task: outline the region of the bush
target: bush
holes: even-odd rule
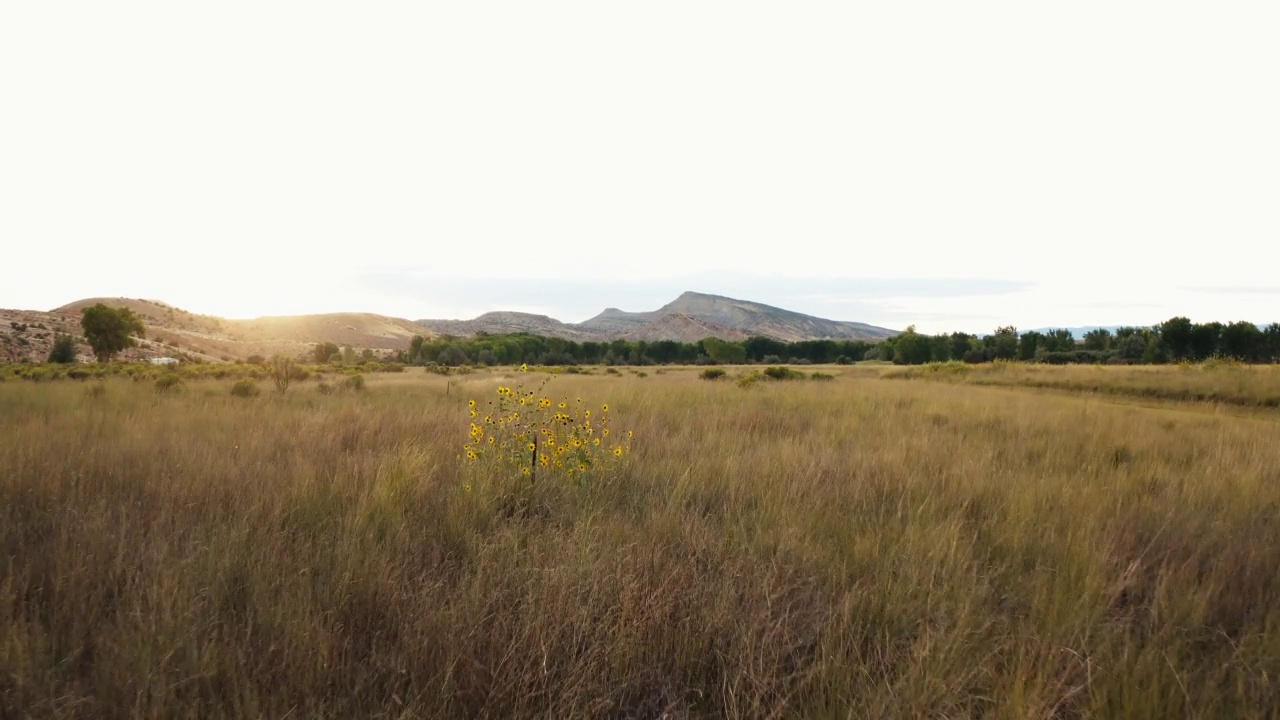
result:
[[[269,370],[273,381],[278,392],[285,393],[291,383],[297,375],[300,369],[295,367],[294,361],[290,358],[281,355],[277,355],[272,358]]]
[[[365,387],[365,381],[363,375],[359,374],[355,374],[346,378],[343,382],[343,388],[353,391],[362,391]]]
[[[247,398],[254,397],[258,395],[260,391],[257,381],[251,378],[243,378],[232,385],[231,392],[232,396]]]
[[[772,366],[764,369],[764,376],[769,379],[776,380],[789,380],[802,379],[806,377],[804,373],[779,366]]]
[[[55,340],[48,357],[48,362],[52,363],[67,364],[76,362],[77,350],[75,340],[70,335],[60,334]]]
[[[181,377],[174,373],[168,373],[158,378],[155,382],[155,387],[157,391],[164,392],[176,390],[180,388],[183,382]]]
[[[760,380],[762,376],[759,370],[752,370],[740,376],[737,380],[738,387],[743,388],[747,388],[755,386]]]
[[[700,378],[706,380],[715,380],[723,378],[727,375],[726,371],[720,368],[707,368],[700,373]]]
[[[318,392],[323,395],[329,395],[333,393],[335,388],[326,382],[320,382],[317,388]]]
[[[820,372],[815,372],[810,375],[810,379],[820,381],[833,381],[836,377],[833,375]]]

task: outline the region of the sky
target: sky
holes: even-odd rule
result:
[[[0,308],[48,309],[94,295],[141,297],[227,318],[356,310],[409,318],[465,318],[496,309],[523,310],[581,322],[607,307],[651,311],[687,289],[752,300],[829,318],[933,332],[1019,327],[1150,324],[1181,314],[1198,321],[1280,320],[1280,3],[1248,2],[680,2],[130,2],[0,2]]]

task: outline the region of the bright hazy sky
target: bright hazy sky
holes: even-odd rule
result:
[[[409,317],[469,317],[491,309],[520,309],[580,322],[607,306],[652,310],[687,289],[745,298],[831,318],[930,331],[1158,322],[1181,313],[1198,320],[1280,322],[1280,4],[1269,2],[654,2],[165,2],[4,2],[0,11],[0,307],[46,309],[86,296],[152,297],[197,312],[236,317],[349,310]]]

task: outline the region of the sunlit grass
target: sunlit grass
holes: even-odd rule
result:
[[[469,398],[488,397],[518,374],[502,370],[453,378],[417,373],[370,377],[365,391],[322,395],[311,382],[245,399],[230,395],[231,381],[191,380],[171,394],[127,381],[0,384],[0,539],[6,560],[0,579],[0,716],[458,716],[927,717],[1267,717],[1280,703],[1280,427],[1274,412],[1234,418],[1175,404],[1153,408],[1108,403],[1105,398],[878,379],[879,369],[847,368],[830,382],[702,382],[693,368],[652,375],[558,375],[545,394],[603,402],[636,436],[626,465],[590,484],[541,482],[528,491],[534,511],[512,516],[499,493],[468,492],[459,450],[468,440]],[[1074,379],[1091,368],[1049,368],[1033,377]],[[1152,372],[1152,383],[1182,382],[1172,368]]]

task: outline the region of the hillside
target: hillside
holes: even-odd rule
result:
[[[80,317],[84,309],[100,302],[113,307],[128,307],[143,320],[148,332],[138,348],[125,352],[124,358],[183,356],[206,361],[223,361],[278,354],[298,356],[308,353],[316,343],[329,342],[378,353],[408,348],[413,336],[527,333],[582,342],[624,340],[695,342],[709,336],[738,341],[754,335],[789,341],[816,339],[880,339],[892,336],[896,331],[860,323],[829,320],[749,301],[686,291],[673,301],[654,311],[630,312],[611,307],[581,323],[566,323],[544,315],[507,311],[489,312],[470,320],[410,320],[367,313],[342,313],[264,317],[242,321],[192,313],[159,301],[129,298],[86,298],[46,312],[31,310],[0,310],[0,361],[45,360],[57,333],[80,337]],[[90,347],[80,342],[80,355],[91,356]]]
[[[278,353],[293,356],[305,354],[318,342],[332,342],[362,350],[387,351],[407,348],[414,335],[432,335],[429,331],[409,320],[365,313],[344,313],[273,317],[239,320],[194,314],[158,301],[127,298],[90,298],[73,302],[48,312],[25,310],[0,310],[0,361],[45,360],[56,334],[63,333],[81,337],[80,317],[84,309],[100,302],[112,307],[127,307],[142,319],[147,331],[138,348],[126,352],[123,357],[187,356],[206,361],[243,359],[255,355],[267,357]],[[89,346],[81,341],[80,355],[92,355]]]
[[[661,340],[695,341],[711,336],[727,340],[739,340],[752,336],[763,336],[785,341],[821,339],[854,339],[875,340],[893,336],[897,331],[861,323],[830,320],[753,302],[694,292],[685,292],[673,301],[655,311],[629,312],[612,307],[581,323],[565,323],[546,316],[509,312],[490,312],[468,321],[446,320],[419,320],[420,324],[436,332],[463,336],[523,332],[580,341],[586,340],[607,341],[617,339],[656,341]]]

